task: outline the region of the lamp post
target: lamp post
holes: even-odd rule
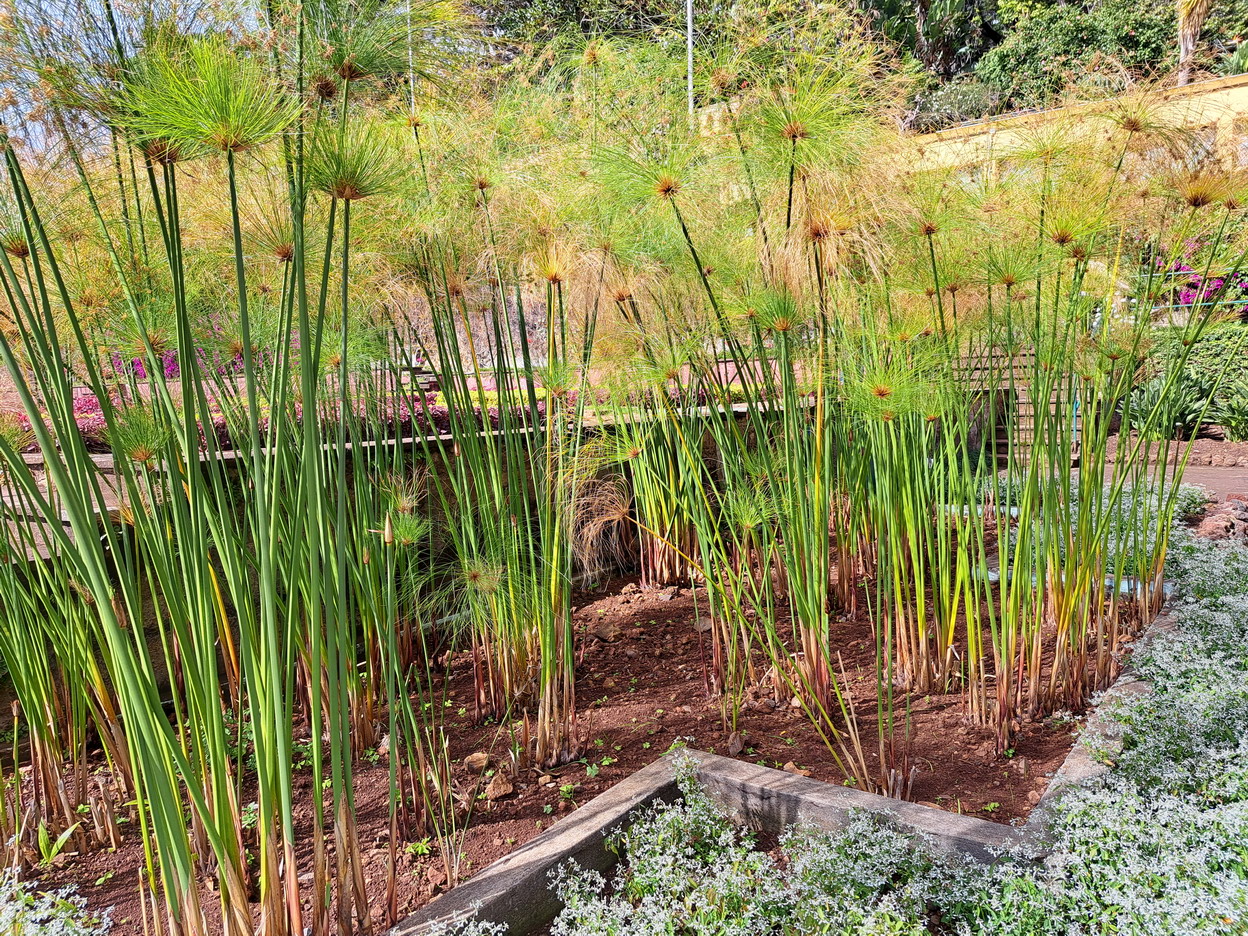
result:
[[[694,114],[694,90],[693,67],[693,29],[694,13],[693,0],[686,0],[686,28],[687,50],[687,83],[688,109],[691,122]]]

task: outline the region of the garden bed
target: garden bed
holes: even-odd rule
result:
[[[676,743],[719,754],[728,753],[731,732],[724,723],[720,700],[707,696],[703,665],[710,643],[696,623],[707,607],[704,591],[680,587],[641,589],[633,579],[616,579],[577,596],[578,682],[583,758],[557,770],[525,772],[510,779],[511,791],[500,795],[490,787],[496,765],[505,761],[511,737],[503,726],[472,724],[472,668],[466,653],[451,660],[446,697],[456,709],[447,722],[457,786],[474,805],[461,851],[462,877],[467,877],[535,838],[557,821],[657,760]],[[917,804],[1004,825],[1025,818],[1040,800],[1052,775],[1069,752],[1078,720],[1074,715],[1023,723],[1010,757],[995,755],[991,731],[966,719],[962,694],[898,696],[897,717],[909,708],[912,763],[917,767],[912,796]],[[745,764],[787,771],[789,776],[843,786],[848,779],[802,710],[765,692],[750,691],[737,723],[745,744],[737,757]],[[132,834],[115,853],[103,851],[74,858],[45,876],[49,885],[77,884],[93,908],[115,907],[113,933],[119,936],[142,933],[136,883],[143,860],[140,839]],[[389,772],[385,757],[372,748],[354,774],[360,838],[366,854],[365,876],[382,907],[387,877]],[[869,759],[875,764],[875,654],[869,619],[862,615],[833,620],[832,641],[840,647]],[[400,914],[411,913],[447,889],[447,879],[435,844],[402,852],[397,887]],[[297,823],[301,837],[311,835],[310,770],[297,773]],[[464,764],[473,753],[489,755],[489,766],[479,775]]]
[[[917,767],[910,804],[858,792],[801,709],[775,697],[764,679],[745,693],[734,738],[719,699],[707,693],[705,668],[710,638],[699,626],[706,609],[705,590],[683,587],[641,588],[634,578],[617,578],[576,593],[575,610],[581,759],[554,770],[525,769],[496,784],[508,760],[514,725],[478,724],[472,719],[473,671],[468,654],[452,655],[434,690],[450,704],[446,721],[456,790],[473,808],[459,851],[460,881],[468,881],[506,855],[528,855],[523,849],[563,817],[580,826],[596,813],[583,811],[598,795],[610,792],[629,809],[651,799],[675,796],[669,773],[654,764],[675,745],[687,745],[735,767],[703,776],[720,792],[744,789],[739,778],[780,774],[781,783],[804,793],[879,802],[895,810],[929,816],[915,825],[928,833],[944,822],[1000,831],[1002,843],[1046,798],[1056,771],[1079,761],[1068,757],[1083,713],[1062,713],[1044,720],[1022,721],[1010,752],[996,755],[991,730],[968,719],[962,693],[896,695],[896,718],[909,720],[910,763]],[[137,883],[145,860],[137,830],[128,833],[118,850],[63,856],[37,876],[44,887],[77,886],[94,911],[113,907],[113,934],[143,933]],[[357,762],[354,787],[366,880],[378,920],[388,887],[390,776],[380,731]],[[843,685],[852,699],[869,758],[874,766],[876,660],[869,618],[862,613],[833,617],[831,636],[845,666]],[[402,842],[395,887],[398,915],[412,914],[451,889],[437,841]],[[295,775],[296,830],[301,842],[311,842],[313,778],[305,763]],[[795,807],[760,824],[777,832],[802,813]],[[298,854],[301,878],[310,874],[309,845]],[[306,727],[297,728],[296,742],[306,742]],[[1084,773],[1099,769],[1084,757]],[[777,621],[787,628],[788,616],[782,609]],[[470,770],[475,754],[485,765]]]
[[[1137,672],[1126,676],[1100,699],[1100,708],[1033,817],[1020,830],[833,786],[705,753],[677,753],[588,804],[580,814],[397,926],[395,936],[453,932],[472,936],[632,932],[846,933],[1242,932],[1242,912],[1248,898],[1243,852],[1248,794],[1248,710],[1241,676],[1248,667],[1248,547],[1211,545],[1179,531],[1175,569],[1180,582],[1173,616],[1156,621],[1141,644]],[[620,870],[605,874],[619,856]]]

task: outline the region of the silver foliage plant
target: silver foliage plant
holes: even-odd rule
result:
[[[20,882],[12,872],[0,873],[0,936],[105,936],[112,926],[107,911],[102,915],[86,910],[86,901],[71,888],[54,891],[41,891],[31,884]]]

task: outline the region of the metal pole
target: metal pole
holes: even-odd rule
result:
[[[687,87],[689,115],[692,121],[694,113],[694,90],[693,67],[693,33],[694,11],[693,0],[686,0],[687,54]]]

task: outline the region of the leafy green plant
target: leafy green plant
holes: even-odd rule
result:
[[[1132,409],[1135,423],[1131,428],[1139,428],[1139,424],[1147,421],[1154,410],[1158,410],[1159,414],[1152,431],[1153,438],[1165,440],[1191,438],[1204,426],[1217,421],[1218,411],[1209,407],[1211,387],[1201,385],[1185,377],[1175,388],[1166,387],[1165,378],[1157,378],[1135,389]]]
[[[1172,4],[1160,2],[1136,3],[1113,1],[1069,7],[1042,5],[1022,15],[1001,44],[987,52],[976,65],[975,76],[1001,92],[1003,101],[1017,107],[1042,107],[1074,83],[1094,81],[1093,62],[1115,61],[1123,69],[1165,70],[1166,64],[1174,62],[1175,9]]]
[[[1211,419],[1224,429],[1227,439],[1233,441],[1248,441],[1248,380],[1240,376],[1227,380],[1217,395],[1218,399],[1212,408],[1213,414]]]
[[[1158,329],[1152,359],[1148,365],[1154,371],[1165,368],[1167,362],[1184,356],[1186,362],[1180,379],[1167,404],[1165,415],[1159,425],[1163,438],[1184,438],[1208,424],[1221,425],[1233,440],[1243,438],[1242,411],[1246,394],[1240,365],[1248,359],[1248,328],[1236,321],[1213,322],[1190,347],[1185,346],[1182,331],[1174,328]],[[1135,391],[1141,398],[1141,412],[1154,402],[1161,389],[1156,376]]]
[[[41,822],[38,828],[38,841],[41,867],[46,868],[52,866],[78,830],[79,824],[75,823],[64,830],[54,839],[45,823]]]

